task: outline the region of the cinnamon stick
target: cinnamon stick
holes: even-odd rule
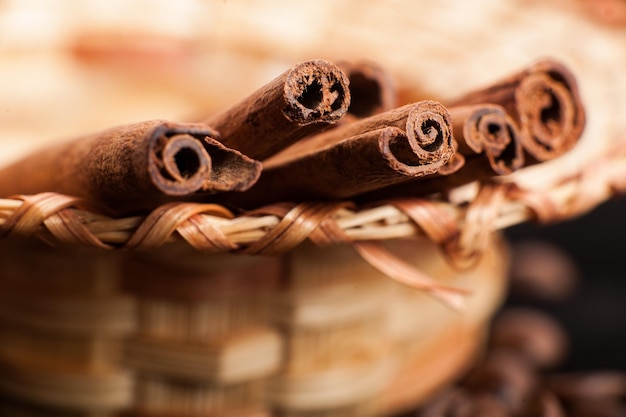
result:
[[[227,110],[206,119],[205,123],[213,127],[220,132],[220,141],[227,146],[259,160],[265,159],[302,138],[320,132],[339,120],[347,112],[350,100],[349,82],[344,73],[332,63],[320,59],[301,63],[287,71],[236,105]]]
[[[452,128],[447,110],[437,102],[424,101],[398,109],[328,132],[334,143],[326,144],[329,137],[322,138],[323,145],[318,146],[316,137],[307,142],[308,151],[284,160],[269,159],[259,180],[249,191],[236,195],[228,195],[229,201],[248,207],[279,201],[300,201],[314,199],[337,199],[346,198],[401,182],[434,174],[453,156]],[[355,134],[339,141],[334,135],[339,131]]]
[[[510,174],[523,166],[525,162],[517,125],[501,106],[490,104],[479,104],[475,105],[448,107],[452,121],[455,146],[458,150],[449,161],[434,174],[419,181],[412,180],[386,187],[360,196],[361,200],[374,200],[401,197],[422,196],[442,191],[475,181],[484,180],[495,176]]]
[[[507,175],[521,168],[524,164],[524,157],[517,125],[507,113],[502,106],[490,104],[478,104],[474,105],[448,107],[452,118],[454,135],[459,147],[458,151],[467,159],[480,158],[488,164],[494,175]]]
[[[585,124],[585,112],[579,95],[576,81],[573,75],[563,64],[551,59],[546,59],[532,65],[526,69],[486,88],[472,92],[451,103],[452,106],[486,103],[492,103],[502,105],[520,127],[520,137],[522,146],[529,156],[539,161],[549,160],[566,152],[577,143]]]
[[[450,158],[453,152],[452,145],[452,136],[450,116],[448,110],[438,102],[427,100],[416,103],[410,104],[339,126],[333,129],[323,132],[293,145],[270,158],[264,161],[264,171],[295,159],[334,145],[346,139],[369,132],[389,127],[397,127],[403,131],[416,151],[424,153],[424,157],[432,162],[443,161],[442,165]],[[436,167],[424,168],[429,171],[427,175],[436,171],[441,165]]]
[[[215,130],[200,124],[183,124],[156,120],[117,127],[48,148],[31,155],[0,170],[0,195],[31,194],[42,192],[58,192],[86,198],[94,202],[110,205],[132,206],[136,203],[158,203],[180,196],[184,196],[197,192],[241,191],[250,187],[260,175],[261,164],[234,150],[227,148],[216,140],[219,136]]]
[[[347,119],[355,119],[368,117],[378,113],[390,110],[395,107],[397,102],[396,91],[390,76],[384,68],[372,61],[364,60],[360,61],[341,61],[336,64],[346,75],[349,81],[349,87],[351,98],[346,117],[343,118],[341,122],[352,121]]]

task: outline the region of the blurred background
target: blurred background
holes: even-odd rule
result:
[[[626,125],[626,1],[616,0],[510,0],[434,1],[395,0],[385,1],[329,0],[303,1],[203,0],[57,0],[0,0],[0,166],[41,146],[114,125],[156,118],[187,120],[228,107],[299,61],[315,58],[334,60],[366,58],[379,63],[391,73],[401,95],[445,101],[507,75],[547,55],[561,60],[576,74],[589,120],[582,141],[573,152],[549,164],[520,173],[519,180],[537,189],[550,182],[551,177],[565,176],[624,136]],[[619,199],[580,219],[553,226],[520,225],[506,232],[514,245],[535,238],[555,245],[577,263],[581,277],[575,299],[556,304],[533,300],[534,304],[552,311],[567,327],[574,340],[567,368],[626,368],[626,344],[620,336],[626,332],[626,263],[623,253],[626,225],[622,218],[626,201]],[[530,302],[511,298],[510,303]]]

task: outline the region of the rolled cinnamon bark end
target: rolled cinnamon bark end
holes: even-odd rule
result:
[[[545,59],[524,70],[486,88],[472,92],[450,104],[463,105],[489,103],[502,105],[519,126],[521,145],[531,159],[542,161],[552,159],[568,151],[577,143],[584,128],[586,117],[575,78],[566,66],[552,59]]]
[[[436,167],[446,164],[447,160],[427,161],[415,152],[414,147],[403,130],[397,127],[388,127],[371,131],[350,138],[326,148],[320,149],[287,162],[264,170],[259,180],[248,192],[226,195],[227,202],[247,208],[252,208],[279,201],[302,201],[314,199],[342,199],[420,177],[436,171]],[[449,158],[448,154],[444,152],[442,158]]]
[[[301,63],[281,75],[236,105],[221,113],[209,118],[205,122],[220,132],[220,140],[225,146],[236,149],[253,158],[263,160],[302,138],[322,131],[345,115],[348,109],[350,101],[349,81],[345,74],[334,64],[320,59]]]
[[[209,192],[232,191],[242,191],[248,189],[256,180],[260,174],[261,166],[259,162],[254,161],[238,152],[226,147],[212,137],[197,137],[187,134],[176,134],[170,135],[166,133],[158,137],[153,137],[150,148],[150,157],[148,161],[148,171],[155,187],[166,195],[177,196],[184,196],[199,191]]]
[[[229,149],[216,140],[220,134],[205,125],[197,124],[183,124],[161,121],[152,121],[112,129],[89,139],[90,151],[81,164],[89,174],[91,181],[85,185],[87,196],[94,195],[99,200],[118,200],[122,198],[165,199],[161,196],[185,196],[198,192],[242,191],[248,188],[257,180],[261,170],[261,164],[235,150]]]
[[[200,189],[211,171],[211,159],[204,147],[199,144],[197,139],[192,136],[184,134],[180,134],[169,137],[164,136],[157,138],[150,152],[149,165],[148,169],[153,182],[157,188],[169,195],[185,195]]]
[[[490,104],[478,104],[480,105],[461,106],[448,108],[452,117],[454,129],[454,136],[459,144],[459,152],[469,157],[475,154],[485,154],[494,173],[498,175],[507,175],[521,168],[524,164],[524,158],[520,135],[516,123],[506,112],[502,106]]]
[[[406,134],[412,149],[419,161],[420,176],[433,174],[439,170],[442,166],[448,162],[455,152],[453,140],[454,141],[451,117],[449,112],[443,105],[434,101],[427,100],[416,103],[407,116],[406,125]]]
[[[551,159],[558,156],[571,149],[577,142],[584,128],[585,122],[585,114],[574,77],[563,65],[553,61],[542,61],[533,68],[533,73],[523,79],[515,92],[521,126],[523,145],[527,152],[539,161]]]
[[[284,110],[285,115],[293,122],[303,126],[315,123],[333,123],[339,120],[348,110],[350,103],[350,96],[349,81],[344,73],[336,66],[328,61],[320,60],[315,60],[302,63],[287,72],[284,88],[284,95],[288,106]]]
[[[322,141],[321,145],[311,142],[307,148],[299,152],[265,167],[259,180],[248,192],[223,196],[225,202],[247,208],[252,208],[279,201],[302,201],[314,199],[344,199],[436,173],[450,160],[454,153],[451,122],[447,110],[437,102],[425,101],[386,113],[385,117],[378,115],[375,120],[363,120],[363,126],[358,126],[353,136],[330,142]],[[349,127],[353,132],[354,126]]]
[[[42,150],[0,170],[0,195],[31,194],[50,191],[77,196],[118,209],[137,206],[146,207],[199,191],[212,192],[248,189],[260,175],[261,164],[217,142],[217,132],[207,126],[198,124],[181,124],[156,120],[117,127]]]
[[[390,75],[381,66],[374,62],[370,61],[360,61],[350,62],[344,61],[336,64],[348,76],[351,101],[348,110],[348,115],[357,118],[362,118],[386,111],[396,107],[397,101],[397,94]]]
[[[389,127],[397,127],[405,133],[411,142],[411,146],[416,155],[423,158],[429,158],[428,154],[437,149],[437,145],[432,145],[427,149],[421,148],[421,144],[428,145],[429,141],[437,140],[437,129],[441,130],[442,135],[437,143],[439,145],[448,145],[452,144],[450,117],[445,107],[434,101],[426,101],[409,104],[396,108],[365,118],[341,125],[298,142],[263,162],[266,170],[325,148],[331,147],[345,140],[368,132],[375,131]],[[428,124],[424,126],[425,131],[419,130],[422,128],[416,118],[420,118]],[[446,135],[450,135],[447,142],[442,140]],[[436,160],[439,155],[431,155],[432,160]],[[434,138],[429,138],[427,134],[435,134]],[[429,112],[431,113],[420,115],[420,112]]]

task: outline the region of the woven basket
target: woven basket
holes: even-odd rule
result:
[[[411,407],[467,367],[480,348],[486,324],[503,293],[506,254],[501,244],[496,242],[478,266],[463,273],[450,268],[434,246],[424,239],[388,242],[395,253],[411,255],[412,262],[442,282],[472,289],[466,313],[460,314],[416,290],[394,282],[372,268],[347,246],[324,248],[304,245],[281,257],[259,257],[202,254],[185,246],[172,245],[146,253],[103,253],[80,249],[54,249],[29,242],[3,242],[0,314],[0,390],[4,415],[21,415],[262,416],[350,416],[387,415]]]
[[[492,231],[529,219],[558,220],[582,214],[616,193],[626,191],[624,152],[612,153],[609,160],[599,159],[607,146],[623,134],[626,87],[621,75],[626,59],[624,30],[606,27],[585,15],[575,1],[554,2],[482,0],[478,2],[374,1],[319,1],[303,6],[298,2],[210,2],[155,2],[148,11],[142,1],[110,1],[108,8],[87,2],[78,9],[73,1],[59,1],[56,10],[28,9],[28,2],[0,1],[6,27],[0,27],[2,65],[0,73],[4,102],[0,113],[1,163],[8,163],[54,137],[70,137],[105,126],[160,117],[182,120],[197,111],[224,109],[292,64],[312,57],[375,60],[390,70],[408,97],[447,99],[508,74],[541,56],[554,56],[569,64],[580,79],[581,94],[589,110],[588,132],[577,149],[558,165],[552,164],[518,176],[533,193],[520,193],[513,187],[485,202],[474,193],[453,201],[441,210],[454,216],[465,244],[477,235],[465,232],[469,223],[493,238],[479,248],[485,254],[473,269],[452,269],[435,245],[423,237],[429,218],[421,223],[392,206],[377,207],[359,218],[374,218],[374,227],[357,228],[378,231],[381,218],[390,227],[379,233],[393,252],[439,282],[470,290],[465,311],[460,314],[416,289],[396,283],[371,267],[348,246],[317,247],[306,243],[283,255],[272,257],[201,253],[175,242],[147,251],[105,252],[79,247],[51,247],[13,237],[0,241],[0,416],[303,416],[328,417],[389,415],[409,409],[464,370],[479,353],[487,324],[504,293],[507,250]],[[117,245],[126,242],[129,222],[105,219],[98,238]],[[1,200],[0,224],[20,206],[21,202]],[[47,30],[32,31],[32,21]],[[130,32],[135,43],[118,34]],[[349,235],[358,241],[362,230]],[[49,229],[38,235],[47,239]]]

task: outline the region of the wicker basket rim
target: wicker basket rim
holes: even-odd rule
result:
[[[276,255],[287,252],[307,239],[318,245],[324,245],[422,236],[440,245],[451,259],[457,260],[471,258],[485,248],[489,235],[498,230],[527,221],[552,222],[565,220],[585,213],[618,194],[626,193],[626,146],[620,145],[618,153],[614,149],[584,165],[577,173],[558,180],[542,189],[526,189],[510,179],[460,187],[451,191],[443,198],[404,198],[384,201],[360,209],[350,202],[309,202],[276,204],[236,216],[220,205],[183,202],[161,205],[145,216],[114,218],[87,205],[80,198],[54,193],[46,193],[0,199],[0,236],[4,238],[21,237],[35,237],[53,244],[67,244],[113,250],[153,249],[174,241],[182,241],[202,252]]]

